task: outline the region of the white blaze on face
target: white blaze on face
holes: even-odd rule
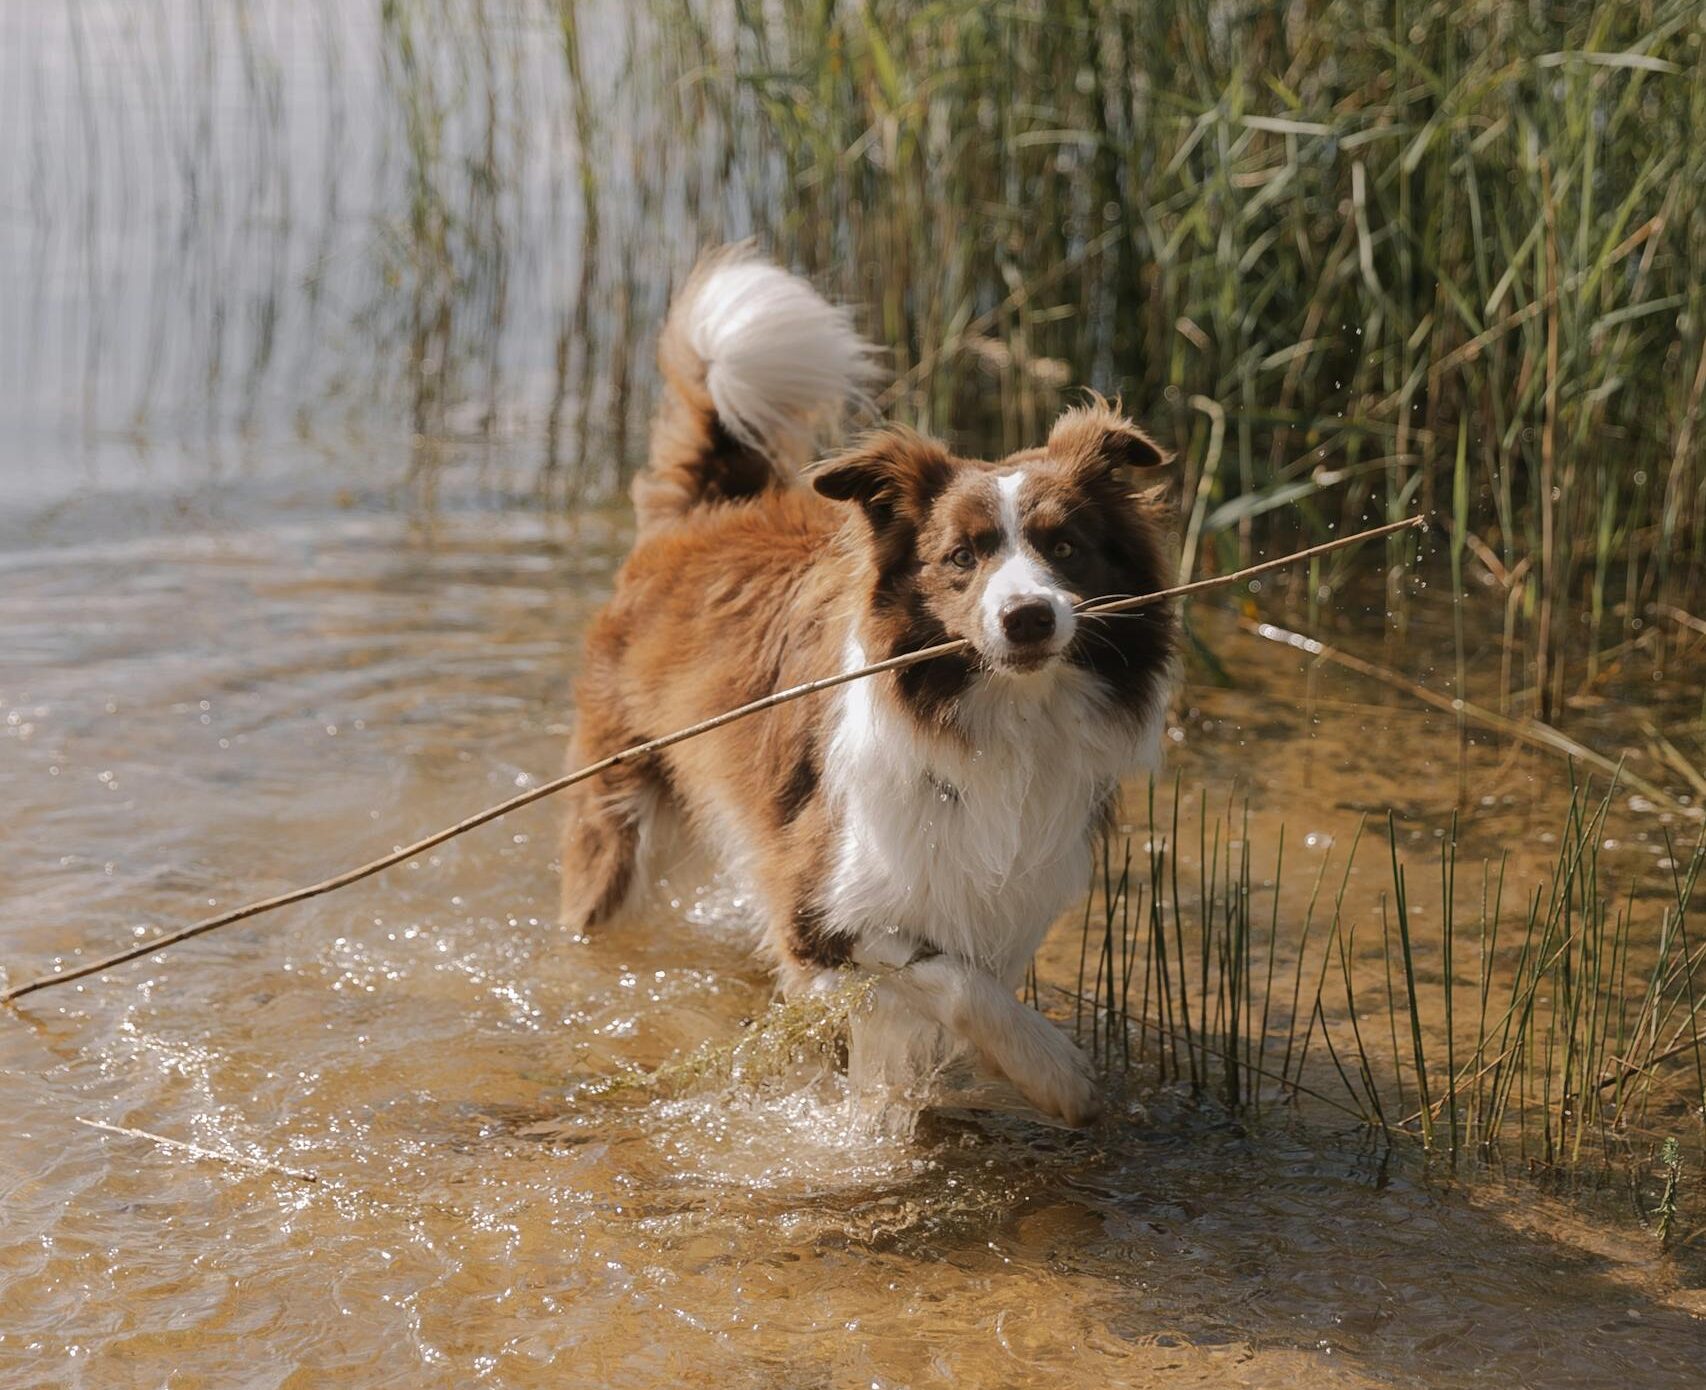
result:
[[[1031,599],[1047,602],[1054,611],[1056,631],[1044,649],[1051,656],[1065,650],[1073,638],[1076,622],[1069,596],[1059,588],[1041,556],[1027,543],[1023,535],[1020,493],[1025,479],[1022,470],[1014,470],[995,479],[1000,509],[1002,541],[997,567],[986,583],[982,598],[981,613],[984,649],[1000,657],[1015,653],[1015,645],[1006,637],[1002,624],[1002,610],[1017,600]]]

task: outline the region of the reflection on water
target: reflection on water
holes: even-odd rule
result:
[[[458,818],[558,770],[577,640],[627,544],[625,510],[602,510],[644,438],[650,337],[670,287],[699,244],[754,232],[851,291],[907,372],[899,413],[1011,445],[1032,440],[1068,382],[1116,385],[1137,347],[1129,249],[1099,239],[1081,149],[1055,108],[1027,109],[995,210],[970,174],[953,205],[904,194],[963,160],[954,133],[886,121],[865,132],[785,78],[799,13],[773,25],[750,7],[501,2],[91,4],[0,7],[0,739],[0,964],[12,977],[311,878]],[[1272,1384],[1696,1384],[1706,1344],[1691,1258],[1661,1262],[1650,1235],[1517,1190],[1441,1188],[1357,1129],[1243,1121],[1169,1091],[1125,1096],[1121,1122],[1079,1136],[997,1109],[945,1108],[905,1144],[851,1126],[834,1077],[665,1098],[590,1097],[582,1084],[732,1036],[770,1000],[723,897],[680,882],[642,923],[576,944],[553,928],[555,809],[544,803],[347,891],[224,931],[0,1019],[0,1381],[17,1386],[599,1385]],[[1188,793],[1248,796],[1256,864],[1288,833],[1281,921],[1297,921],[1322,858],[1391,806],[1419,877],[1460,799],[1464,864],[1505,853],[1522,892],[1544,874],[1568,791],[1564,767],[1382,688],[1250,636],[1205,607],[1170,755]],[[1696,831],[1702,662],[1687,628],[1644,629],[1633,568],[1625,608],[1559,717],[1608,757],[1630,755],[1668,800],[1618,796],[1603,851],[1606,875],[1646,906]],[[1440,694],[1460,690],[1442,565],[1417,575],[1400,636],[1348,567],[1272,580],[1247,603],[1348,645]],[[1494,560],[1471,577],[1463,655],[1475,699],[1523,710],[1529,593]],[[1180,389],[1134,405],[1173,422],[1192,471],[1206,467],[1209,417],[1187,402],[1253,354],[1231,323],[1204,313]],[[83,1116],[314,1172],[317,1184],[202,1161],[75,1123]],[[1349,434],[1348,490],[1311,525],[1373,521],[1376,460]],[[1340,346],[1363,394],[1315,400],[1322,420],[1379,392],[1390,362],[1356,330]],[[1388,878],[1370,861],[1349,879],[1347,915],[1375,925]],[[695,78],[712,48],[772,76],[766,91]],[[1226,182],[1256,227],[1269,203],[1266,165]],[[1664,255],[1603,291],[1667,299]],[[1296,130],[1256,149],[1304,151],[1303,178],[1341,156]],[[1041,962],[1046,984],[1072,981],[1078,939],[1058,932]],[[1017,263],[1065,270],[1034,303],[1009,294]],[[1262,459],[1268,441],[1233,427],[1221,478]],[[1145,325],[1157,364],[1180,350],[1170,312]],[[1051,37],[1018,20],[997,35],[1026,60]],[[954,118],[981,130],[985,93],[969,91]],[[1308,469],[1262,477],[1306,491]],[[1316,389],[1282,362],[1285,392]]]
[[[639,14],[623,4],[347,5],[330,0],[157,7],[105,0],[97,4],[8,6],[0,18],[0,294],[10,329],[0,350],[1,480],[50,499],[79,484],[137,478],[159,485],[234,469],[268,469],[265,445],[376,430],[383,439],[527,441],[532,470],[603,454],[576,485],[610,491],[643,408],[623,382],[646,373],[636,336],[660,314],[671,271],[692,257],[701,231],[681,202],[692,148],[658,133],[673,112],[646,75],[664,55],[637,51]],[[598,243],[630,244],[643,227],[651,250],[644,274]]]
[[[7,1384],[387,1384],[830,1385],[986,1383],[1463,1384],[1490,1372],[1530,1384],[1693,1383],[1706,1338],[1647,1235],[1593,1232],[1527,1193],[1439,1191],[1357,1133],[1242,1124],[1166,1092],[1096,1135],[1069,1134],[998,1112],[942,1111],[907,1145],[851,1128],[833,1079],[751,1093],[729,1087],[669,1100],[571,1098],[580,1083],[731,1035],[769,999],[738,934],[664,906],[640,923],[578,945],[553,930],[553,809],[545,803],[345,892],[217,934],[101,981],[48,994],[0,1031],[6,1095],[0,1358]],[[433,518],[336,504],[336,482],[309,483],[330,504],[233,493],[215,520],[41,518],[7,556],[0,608],[8,890],[0,914],[9,969],[305,879],[500,798],[557,767],[576,640],[625,545],[623,520],[441,501]],[[1311,726],[1290,666],[1229,629],[1213,635],[1242,686],[1191,697],[1173,751],[1187,785],[1252,788],[1259,844],[1283,816],[1297,839],[1346,837],[1361,805],[1397,799],[1426,838],[1453,802],[1456,766],[1445,727],[1322,672]],[[1526,759],[1476,833],[1511,846],[1526,877],[1539,871],[1559,773]],[[82,1115],[314,1171],[315,1185],[194,1160],[72,1123]],[[1439,740],[1446,754],[1392,770],[1373,740]],[[1055,938],[1051,970],[1073,953],[1069,932]],[[1354,910],[1373,913],[1371,872]]]

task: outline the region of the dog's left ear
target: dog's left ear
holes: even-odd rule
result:
[[[945,485],[954,466],[944,446],[903,427],[889,426],[866,436],[847,451],[824,462],[807,476],[817,493],[837,501],[855,502],[862,507],[874,526],[883,527],[904,507],[920,508]]]
[[[1072,466],[1123,483],[1139,483],[1141,475],[1162,468],[1172,459],[1149,435],[1097,395],[1089,403],[1070,409],[1060,416],[1050,432],[1046,448],[1051,455]]]

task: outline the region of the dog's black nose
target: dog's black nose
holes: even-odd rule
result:
[[[1046,601],[1028,598],[1014,598],[1003,605],[1000,613],[1002,628],[1007,638],[1017,644],[1034,644],[1048,640],[1055,633],[1056,621],[1052,605]]]

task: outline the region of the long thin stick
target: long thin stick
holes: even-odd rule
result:
[[[1398,673],[1337,649],[1314,638],[1271,623],[1239,617],[1238,626],[1258,637],[1293,647],[1309,655],[1376,680],[1444,712],[1455,714],[1514,740],[1552,751],[1599,769],[1675,813],[1691,819],[1703,819],[1702,807],[1681,803],[1654,784],[1629,771],[1621,761],[1615,761],[1578,742],[1551,725],[1536,719],[1513,719],[1464,700],[1440,694]]]
[[[613,768],[767,710],[846,683],[966,651],[970,642],[958,639],[784,689],[698,723],[611,754],[604,759],[535,787],[411,844],[319,882],[236,908],[79,966],[25,982],[0,993],[0,1004],[8,1004],[34,991],[67,983],[159,951],[226,925],[326,894],[371,876],[503,816]],[[1124,612],[1240,582],[1261,573],[1357,543],[1425,525],[1425,518],[1417,516],[1349,535],[1231,573],[1144,595],[1090,602],[1079,606],[1080,614],[1106,614]]]

